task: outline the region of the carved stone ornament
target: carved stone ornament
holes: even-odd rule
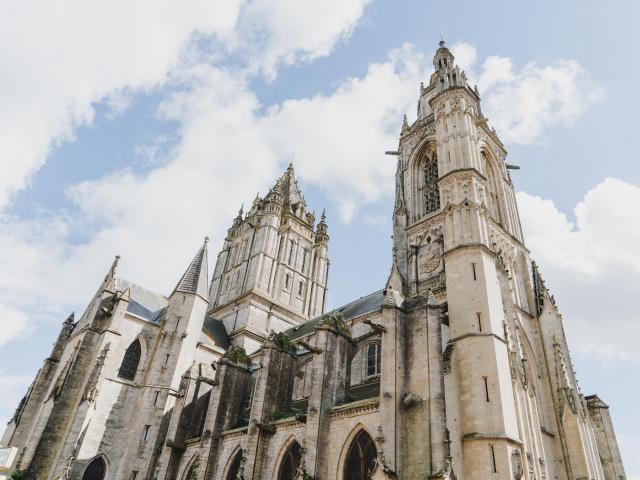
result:
[[[419,395],[414,393],[408,392],[403,397],[403,405],[406,410],[410,409],[419,403],[423,402],[425,400]]]
[[[439,471],[434,474],[428,476],[428,479],[433,480],[456,480],[456,477],[452,467],[452,462],[451,458],[447,458],[445,461],[444,467]]]

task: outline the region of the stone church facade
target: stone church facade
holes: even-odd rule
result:
[[[397,157],[396,192],[393,214],[393,253],[391,273],[384,288],[326,313],[329,235],[324,213],[318,222],[307,208],[291,166],[267,193],[233,221],[209,282],[206,240],[167,298],[117,277],[115,261],[81,318],[67,318],[51,351],[8,426],[0,445],[17,449],[15,467],[31,479],[47,480],[63,478],[88,480],[429,479],[619,480],[626,479],[607,405],[595,395],[585,397],[577,386],[560,314],[525,246],[504,147],[483,116],[477,89],[472,89],[442,41],[427,86],[421,85],[417,121],[403,124],[397,151],[386,152]]]

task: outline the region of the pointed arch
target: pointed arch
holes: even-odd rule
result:
[[[486,188],[486,204],[490,215],[498,224],[504,224],[506,220],[504,203],[504,199],[502,193],[502,186],[501,177],[495,163],[493,156],[486,148],[481,148],[481,154],[484,173],[487,179]]]
[[[142,353],[142,347],[139,336],[130,344],[125,353],[118,372],[118,377],[128,380],[133,381],[137,373]]]
[[[273,478],[279,480],[294,480],[302,455],[302,448],[295,436],[291,435],[285,442],[282,447],[275,463],[275,468]]]
[[[376,470],[378,462],[377,459],[377,448],[374,441],[374,437],[362,423],[358,423],[351,431],[347,437],[343,445],[338,463],[337,478],[343,480],[367,480],[371,478],[371,474]]]
[[[104,455],[98,455],[89,462],[85,468],[82,476],[82,480],[105,480],[107,472],[107,462]]]
[[[187,464],[185,468],[183,476],[182,475],[183,480],[197,480],[198,476],[198,470],[200,462],[200,458],[198,453],[195,453],[191,458]]]
[[[411,216],[410,220],[412,223],[440,209],[440,196],[438,186],[439,171],[436,145],[433,140],[427,139],[417,148],[408,165],[411,197]]]
[[[240,471],[242,463],[243,453],[242,449],[239,444],[231,454],[223,471],[222,479],[227,480],[236,480]]]

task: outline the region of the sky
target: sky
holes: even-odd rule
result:
[[[640,99],[635,46],[640,45],[639,4],[631,1],[445,2],[411,0],[195,0],[188,3],[157,0],[94,2],[71,0],[64,2],[0,0],[3,14],[0,20],[0,353],[0,424],[6,423],[50,349],[61,324],[71,311],[82,312],[117,253],[121,255],[120,276],[168,295],[206,235],[211,237],[210,255],[213,260],[240,205],[265,192],[292,160],[309,207],[318,213],[326,207],[330,234],[330,308],[383,287],[389,272],[395,159],[383,153],[396,148],[403,114],[414,120],[420,81],[427,82],[432,69],[431,60],[441,33],[481,95],[483,111],[509,150],[508,162],[522,167],[513,174],[527,244],[561,310],[580,385],[585,394],[596,393],[610,405],[629,480],[640,480],[640,416],[637,412],[640,371],[639,326],[636,302],[640,279],[640,166],[634,144]]]

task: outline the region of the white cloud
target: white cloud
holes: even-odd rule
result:
[[[273,78],[279,64],[290,65],[297,61],[307,61],[329,54],[335,43],[349,34],[362,14],[367,0],[334,0],[318,9],[317,3],[309,1],[217,0],[198,0],[186,6],[175,2],[146,0],[132,3],[120,0],[97,4],[74,0],[63,5],[40,0],[36,2],[11,1],[3,7],[3,26],[0,30],[0,58],[4,72],[0,80],[0,169],[0,208],[6,206],[13,194],[27,185],[32,175],[43,165],[52,149],[73,138],[76,127],[92,123],[95,103],[103,100],[116,114],[127,107],[133,93],[150,90],[164,84],[173,68],[181,61],[212,60],[230,52],[240,55],[239,63],[262,67]],[[215,56],[188,46],[203,40],[213,40]]]
[[[235,41],[237,50],[247,50],[252,57],[251,66],[263,70],[269,78],[273,78],[279,65],[288,66],[300,61],[306,62],[329,55],[338,41],[349,36],[370,0],[324,0],[321,5],[313,0],[251,0],[244,9],[238,30],[238,37]]]
[[[569,221],[566,215],[559,211],[551,201],[522,192],[517,195],[527,244],[540,265],[547,285],[559,300],[559,307],[564,317],[569,339],[575,349],[587,353],[596,353],[608,358],[631,358],[640,362],[640,357],[635,340],[640,333],[640,325],[635,299],[640,288],[640,254],[635,247],[640,241],[640,213],[636,207],[640,202],[640,188],[617,179],[607,178],[586,194],[574,209],[575,224]]]
[[[3,26],[0,30],[0,60],[3,66],[3,74],[0,80],[0,164],[4,175],[0,176],[0,207],[6,204],[12,194],[26,185],[30,177],[45,161],[52,148],[72,138],[76,127],[91,122],[94,114],[92,104],[108,96],[122,99],[122,92],[139,89],[150,89],[164,82],[168,71],[176,62],[182,49],[196,32],[206,35],[227,33],[234,27],[239,8],[239,1],[216,1],[202,0],[190,3],[189,9],[178,3],[151,1],[134,2],[118,1],[99,3],[74,0],[63,5],[46,1],[30,2],[11,1],[3,6]]]
[[[540,66],[534,62],[527,63],[517,71],[511,58],[494,55],[487,57],[481,66],[477,67],[477,51],[473,45],[461,42],[451,46],[457,61],[467,72],[472,82],[477,82],[482,98],[483,111],[504,141],[508,143],[527,144],[539,142],[546,128],[558,125],[570,126],[589,107],[601,100],[604,94],[602,88],[592,82],[588,73],[576,60],[563,59],[546,66]]]
[[[0,303],[0,326],[1,330],[0,339],[0,347],[16,339],[20,338],[28,331],[29,325],[29,321],[28,317],[24,312],[15,309],[7,305]]]

